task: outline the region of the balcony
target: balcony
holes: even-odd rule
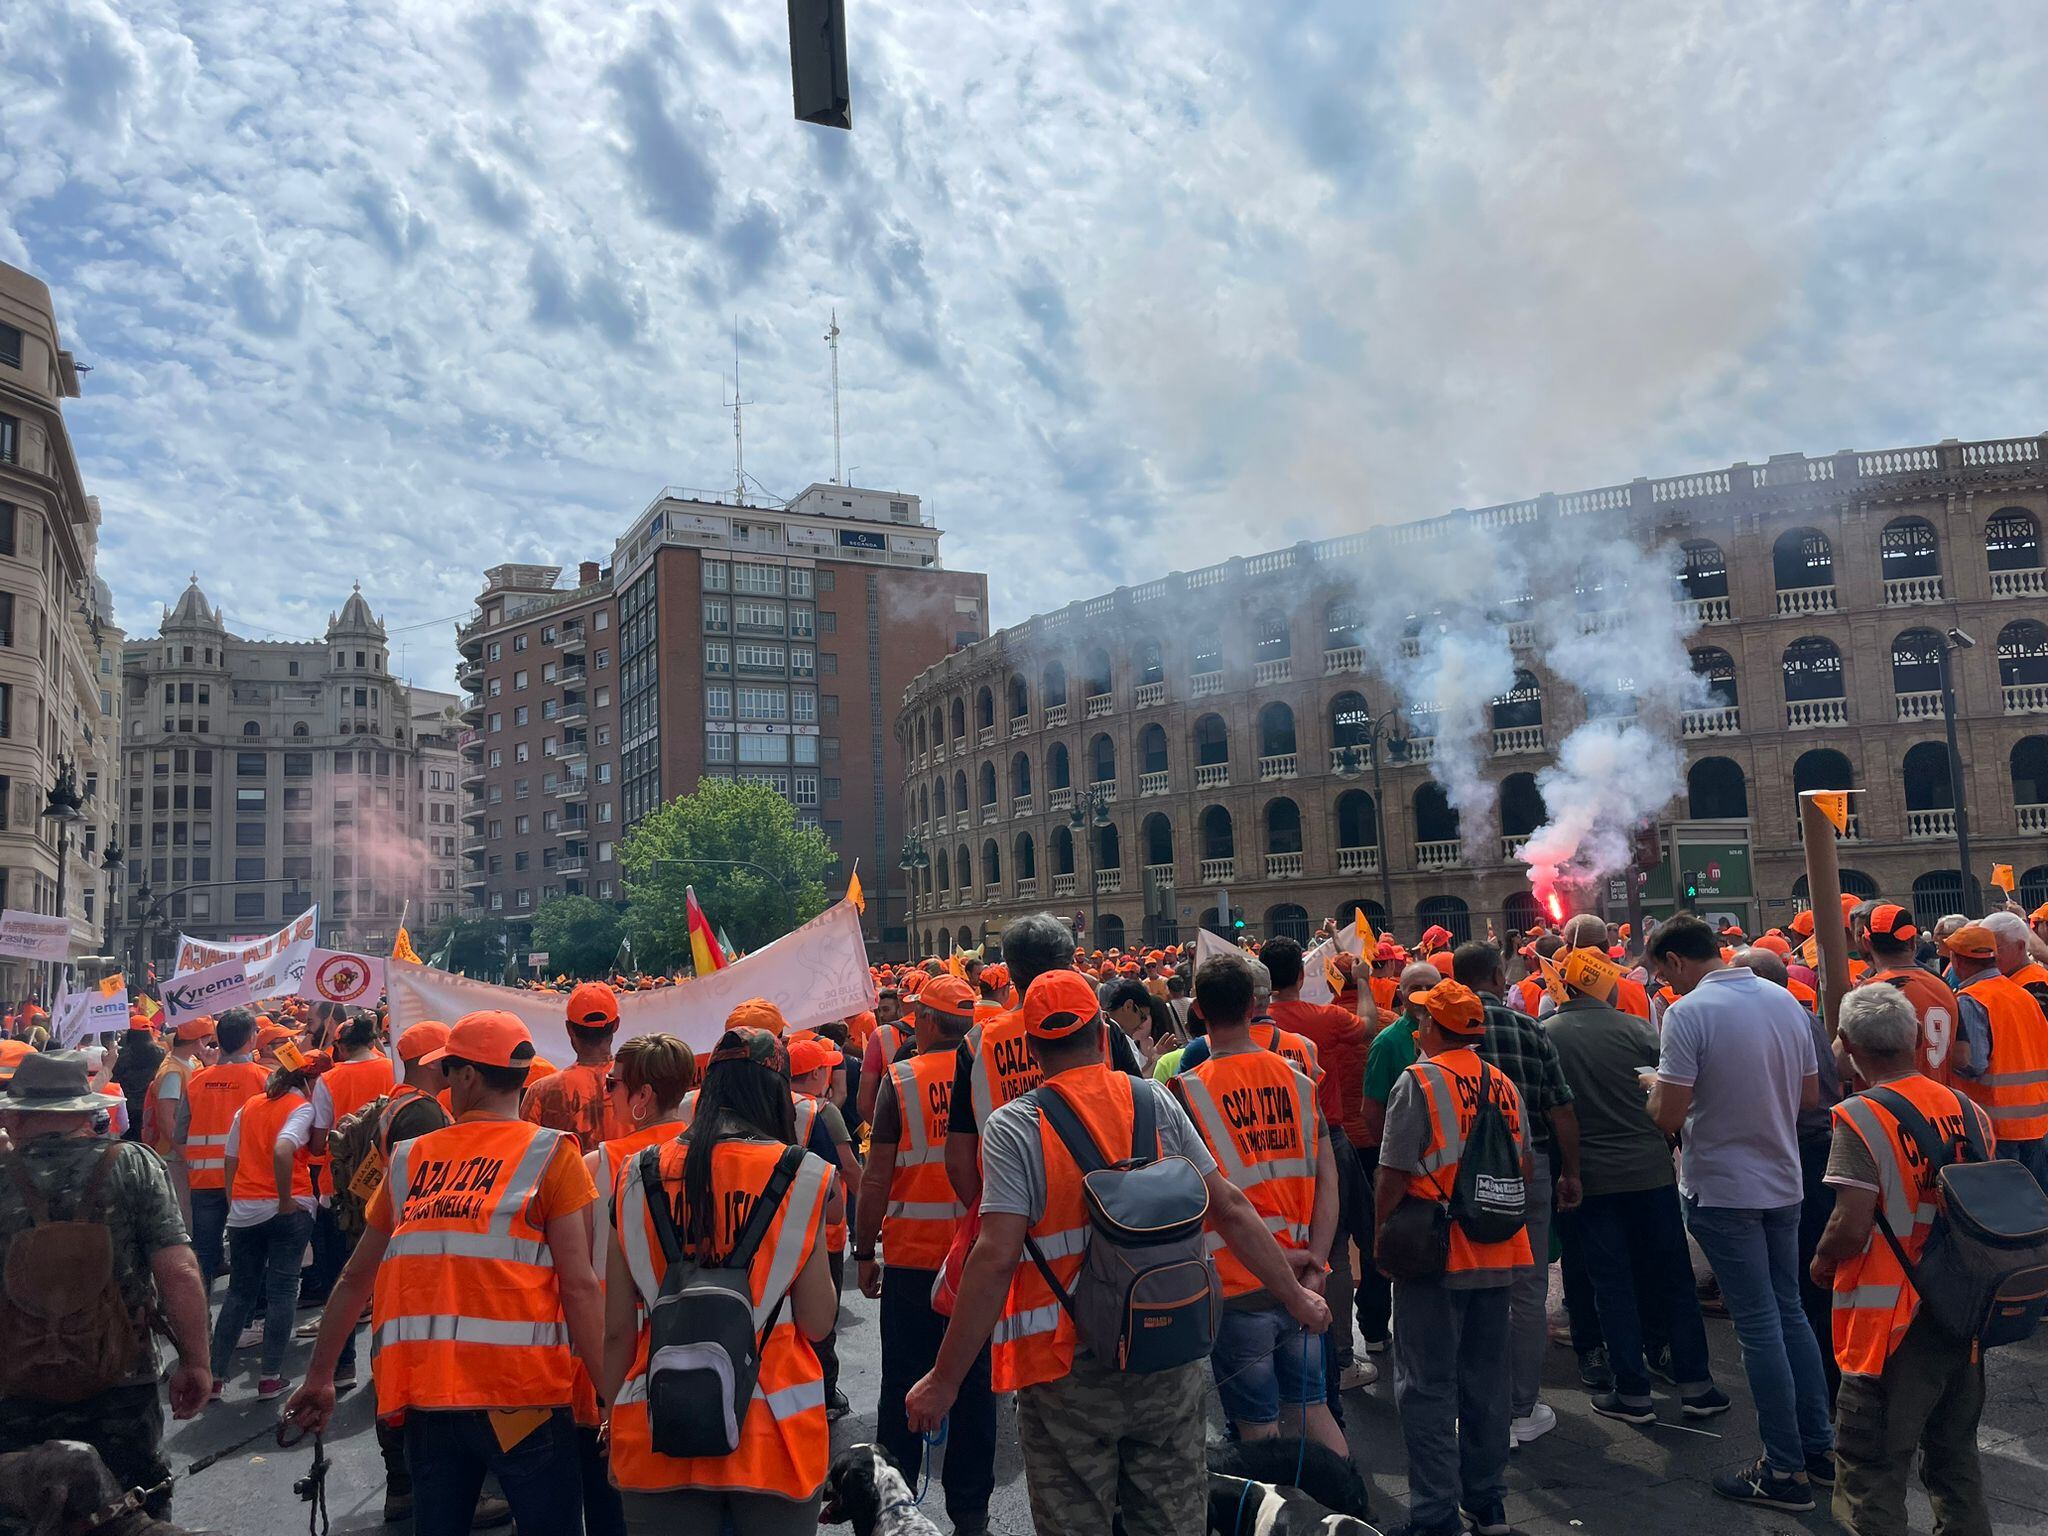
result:
[[[979,820],[982,825],[994,825],[998,822],[1000,815],[999,809],[996,803],[990,802],[982,805],[979,809]]]
[[[1075,897],[1078,889],[1078,877],[1074,872],[1056,873],[1052,878],[1052,895],[1055,899]]]
[[[1295,752],[1261,757],[1256,760],[1257,775],[1260,782],[1294,778],[1297,774],[1298,756]]]
[[[1149,890],[1162,890],[1171,891],[1176,885],[1176,866],[1170,863],[1143,866],[1144,887]]]
[[[588,836],[591,830],[591,824],[587,817],[570,818],[565,816],[559,822],[553,834],[560,839],[580,839]]]
[[[913,763],[913,772],[922,773],[929,769],[931,759],[928,751],[921,751],[915,755]]]
[[[1406,739],[1406,755],[1400,760],[1410,765],[1422,765],[1431,763],[1436,755],[1436,738],[1432,736],[1411,736]]]
[[[1137,790],[1139,797],[1146,797],[1163,795],[1169,792],[1169,774],[1166,770],[1149,773],[1142,773],[1138,776]]]
[[[574,698],[565,697],[558,705],[555,717],[557,723],[566,724],[588,720],[589,710],[587,700],[578,695]]]
[[[1859,813],[1850,813],[1847,817],[1847,826],[1839,833],[1838,842],[1860,842],[1862,838]]]
[[[581,622],[563,624],[558,633],[558,642],[564,656],[583,654],[587,648],[586,626]]]
[[[1304,856],[1301,852],[1269,853],[1265,859],[1266,879],[1273,880],[1300,878],[1303,872]]]
[[[1692,627],[1732,623],[1732,608],[1730,599],[1725,596],[1706,598],[1688,598],[1680,600],[1681,608],[1685,610],[1687,619]]]
[[[1836,589],[1833,585],[1780,590],[1776,595],[1776,615],[1783,617],[1800,617],[1837,611]]]
[[[1731,705],[1684,711],[1681,724],[1682,737],[1694,737],[1737,734],[1741,731],[1739,706]]]
[[[567,661],[558,668],[555,681],[564,686],[580,687],[586,679],[586,670],[581,661]]]
[[[1001,883],[997,881],[987,881],[982,885],[982,898],[983,904],[993,904],[1001,899],[1002,893]]]
[[[1025,816],[1031,814],[1033,810],[1035,797],[1030,794],[1012,796],[1011,805],[1011,816]]]
[[[1991,572],[1991,595],[1995,598],[2037,598],[2048,597],[2048,570],[2036,569]]]
[[[1122,893],[1122,870],[1118,868],[1106,868],[1095,871],[1095,887],[1098,895],[1114,895]]]
[[[1251,673],[1254,686],[1268,686],[1291,681],[1292,671],[1291,656],[1273,660],[1256,662]]]
[[[2048,804],[2033,803],[2015,805],[2015,812],[2019,829],[2023,832],[2048,832]]]
[[[2018,684],[2005,686],[2003,690],[2004,710],[2006,714],[2025,714],[2048,713],[2048,684]]]
[[[1190,678],[1190,697],[1198,699],[1222,693],[1224,686],[1224,674],[1218,670],[1192,674]]]
[[[1141,709],[1162,706],[1166,701],[1166,686],[1163,681],[1139,684],[1134,693],[1134,706]]]
[[[1354,755],[1354,760],[1359,770],[1370,770],[1373,761],[1371,746],[1360,744],[1349,749]],[[1328,772],[1338,775],[1343,767],[1343,755],[1347,749],[1343,747],[1331,747],[1328,754]]]
[[[486,712],[482,696],[472,693],[464,695],[459,711],[459,718],[464,724],[473,728],[481,726]]]
[[[1942,717],[1941,691],[1931,690],[1895,693],[1896,718],[1901,721],[1937,720]]]
[[[1792,729],[1811,729],[1848,726],[1849,722],[1846,698],[1832,698],[1787,702],[1787,726]]]
[[[1009,735],[1012,740],[1022,737],[1029,732],[1029,714],[1025,713],[1011,717],[1009,724]]]
[[[1112,801],[1117,797],[1119,781],[1114,778],[1095,780],[1089,787],[1105,801]]]
[[[589,794],[589,780],[587,774],[573,773],[562,776],[557,780],[553,793],[557,798],[567,801],[575,801],[587,799]]]
[[[1194,785],[1196,789],[1206,789],[1226,786],[1229,780],[1229,765],[1227,761],[1221,763],[1197,765],[1194,770]]]
[[[955,830],[960,831],[966,830],[970,824],[970,816],[968,811],[963,808],[954,812],[952,818],[952,825]]]
[[[1507,834],[1500,837],[1501,857],[1504,863],[1514,863],[1522,848],[1527,842],[1531,834]]]
[[[456,675],[456,680],[459,688],[466,691],[478,691],[483,683],[484,671],[481,661],[465,659],[459,666]]]
[[[461,812],[461,819],[466,826],[472,824],[480,829],[486,818],[487,810],[483,800],[479,799],[464,807]]]
[[[1113,695],[1107,691],[1103,693],[1089,696],[1084,700],[1084,719],[1092,719],[1102,718],[1111,714],[1113,707]]]
[[[1539,753],[1545,749],[1543,726],[1506,727],[1493,730],[1493,755],[1500,756]]]
[[[554,872],[566,878],[583,878],[589,874],[590,865],[587,856],[580,855],[572,857],[565,857],[559,860],[554,867]]]
[[[1326,650],[1324,654],[1324,676],[1363,671],[1365,662],[1364,648],[1357,646],[1347,646]]]
[[[1071,811],[1074,801],[1074,791],[1071,785],[1050,790],[1048,796],[1048,810],[1056,812]]]
[[[934,743],[931,754],[931,760],[934,764],[943,763],[947,756],[947,748],[943,740]]]
[[[482,870],[469,870],[464,872],[461,878],[462,888],[466,890],[481,889],[486,886],[488,878]]]
[[[1951,808],[1930,810],[1907,810],[1907,836],[1911,839],[1932,839],[1953,837],[1955,833],[1955,812]]]
[[[1943,578],[1937,574],[1930,576],[1909,577],[1885,580],[1883,601],[1886,606],[1910,606],[1940,603],[1944,601]]]
[[[1437,870],[1455,867],[1462,862],[1462,845],[1458,839],[1419,842],[1415,844],[1417,865],[1424,869]]]
[[[1044,725],[1048,730],[1063,727],[1068,723],[1069,707],[1065,702],[1050,704],[1043,709]]]
[[[1233,856],[1221,858],[1200,860],[1198,871],[1199,882],[1204,885],[1217,885],[1233,880],[1235,876],[1235,861]]]
[[[956,734],[952,739],[950,751],[954,757],[964,757],[969,750],[967,737],[963,734]]]
[[[977,743],[980,748],[987,748],[993,746],[997,735],[995,726],[992,725],[978,728],[977,733]]]
[[[1017,897],[1021,899],[1029,899],[1037,897],[1038,882],[1035,876],[1030,877],[1020,877],[1015,883]]]
[[[1339,874],[1357,875],[1377,873],[1380,863],[1378,846],[1339,848],[1337,854]]]
[[[1536,629],[1533,623],[1524,621],[1510,623],[1505,627],[1510,648],[1517,650],[1532,650],[1536,644]],[[1412,642],[1404,642],[1404,650],[1407,645]]]

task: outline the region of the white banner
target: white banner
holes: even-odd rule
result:
[[[716,1044],[729,1013],[742,1001],[761,996],[778,1005],[793,1032],[874,1008],[877,999],[857,911],[844,900],[800,928],[710,976],[673,986],[621,994],[621,1040],[658,1031],[673,1034],[698,1051]],[[574,1059],[565,1024],[565,994],[501,987],[393,959],[386,972],[393,1036],[423,1019],[452,1024],[463,1015],[485,1009],[503,1009],[525,1021],[540,1055],[560,1066]]]
[[[129,995],[125,988],[106,996],[94,988],[66,994],[58,1000],[52,1022],[53,1034],[59,1047],[65,1049],[76,1048],[94,1034],[126,1030],[130,1007]]]
[[[1234,955],[1244,959],[1244,952],[1236,946],[1221,938],[1206,927],[1200,927],[1196,935],[1196,967],[1198,972],[1202,964],[1213,957]]]
[[[0,912],[0,957],[61,962],[68,958],[70,925],[67,919],[8,909]]]
[[[242,943],[218,943],[180,935],[175,970],[180,973],[199,970],[231,961],[239,962],[246,971],[250,990],[257,999],[298,995],[317,932],[319,907],[315,904],[273,935]]]
[[[373,1008],[383,993],[385,984],[385,960],[371,955],[314,948],[310,950],[297,996],[302,999],[335,1003],[352,1007]]]
[[[235,1007],[253,1007],[256,999],[243,965],[239,960],[230,960],[198,970],[175,975],[162,988],[167,1027],[195,1017],[214,1014]]]
[[[1364,943],[1353,921],[1341,924],[1335,935],[1320,942],[1303,954],[1304,974],[1299,994],[1301,1001],[1318,1004],[1333,1004],[1336,1000],[1327,979],[1327,962],[1340,952],[1363,958]]]

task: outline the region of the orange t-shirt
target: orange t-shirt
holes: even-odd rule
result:
[[[609,1068],[574,1064],[531,1084],[525,1092],[521,1110],[521,1118],[549,1128],[573,1132],[585,1153],[593,1150],[604,1141],[623,1135],[628,1128],[619,1124],[609,1104],[605,1081]]]

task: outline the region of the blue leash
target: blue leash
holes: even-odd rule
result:
[[[929,1490],[932,1461],[932,1453],[945,1445],[949,1430],[949,1416],[942,1417],[937,1431],[919,1434],[925,1448],[921,1458],[921,1470],[920,1485],[913,1504],[921,1507]]]
[[[1307,1440],[1306,1409],[1310,1402],[1304,1388],[1304,1396],[1297,1405],[1303,1410],[1300,1440],[1294,1486],[1298,1488],[1304,1470]],[[1241,1491],[1239,1505],[1234,1515],[1232,1528],[1234,1532],[1242,1529],[1244,1509],[1251,1487],[1255,1485],[1253,1479],[1245,1478]],[[1331,1359],[1328,1337],[1326,1333],[1321,1340],[1325,1373],[1330,1369]],[[1306,1332],[1297,1323],[1297,1332]],[[941,1427],[942,1437],[944,1427],[943,1422]]]

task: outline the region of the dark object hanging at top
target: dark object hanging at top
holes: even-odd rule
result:
[[[788,0],[794,111],[797,120],[844,129],[851,128],[845,9],[844,0]]]

